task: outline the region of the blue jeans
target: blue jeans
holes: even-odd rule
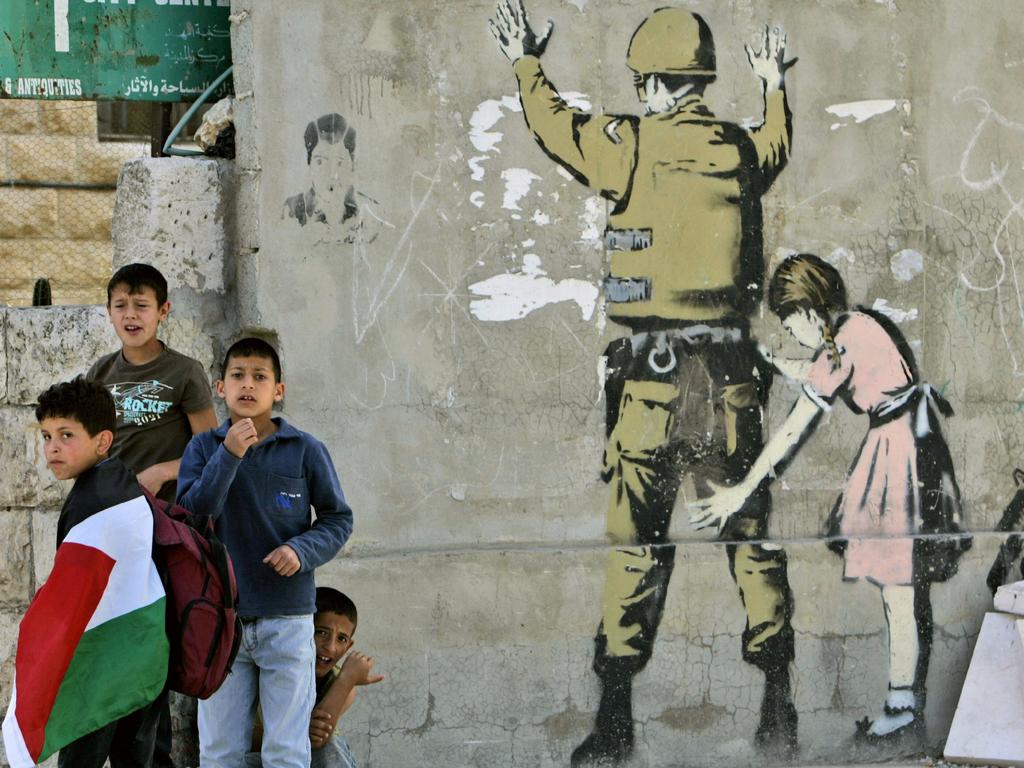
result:
[[[257,703],[261,706],[264,726],[261,756],[265,768],[310,768],[311,748],[308,732],[310,715],[315,701],[315,657],[312,615],[258,618],[244,622],[240,648],[229,675],[220,689],[208,699],[199,701],[198,714],[201,768],[242,768],[250,746]]]
[[[312,750],[311,768],[358,768],[346,740],[339,735],[335,733],[322,748]],[[259,753],[248,753],[246,757],[245,768],[264,768]]]

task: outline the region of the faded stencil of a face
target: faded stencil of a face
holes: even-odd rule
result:
[[[341,222],[353,215],[355,211],[353,181],[356,132],[342,116],[336,113],[329,113],[309,123],[304,136],[310,175],[310,189],[314,207],[315,217],[327,223]]]
[[[334,222],[341,221],[345,216],[345,204],[352,188],[353,161],[343,143],[331,143],[320,141],[312,153],[310,159],[310,167],[311,185],[314,192],[318,210],[324,213],[329,221]]]

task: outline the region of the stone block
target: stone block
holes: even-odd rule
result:
[[[95,102],[69,101],[39,101],[39,121],[41,129],[49,134],[88,137],[95,141],[97,136],[97,116]]]
[[[36,591],[44,584],[52,569],[55,555],[57,523],[59,516],[59,510],[53,509],[37,509],[32,512],[32,545],[34,580],[34,587]]]
[[[99,241],[68,241],[51,238],[32,240],[0,240],[0,258],[4,266],[4,273],[0,278],[0,286],[8,286],[18,281],[33,281],[39,277],[49,277],[53,282],[76,286],[90,285],[101,279],[104,286],[110,274],[110,244]]]
[[[129,161],[149,154],[149,144],[141,144],[121,142],[98,142],[93,139],[78,138],[74,140],[77,146],[74,167],[76,181],[100,184],[115,184],[123,165]]]
[[[1024,764],[1024,730],[1020,726],[1024,713],[1024,688],[1021,684],[1021,674],[1024,663],[1024,649],[1016,629],[1016,618],[1012,615],[990,612],[985,615],[945,746],[944,757],[949,761],[1004,766],[1014,766]]]
[[[0,605],[13,606],[26,605],[33,595],[32,514],[30,510],[15,509],[0,512],[0,539],[4,544],[0,549]]]
[[[7,134],[30,134],[40,130],[39,112],[39,106],[41,102],[33,100],[13,99],[1,99],[0,104],[0,133]]]
[[[59,506],[71,483],[57,481],[45,466],[42,443],[33,409],[28,407],[1,407],[0,412],[0,431],[5,437],[0,443],[0,465],[4,470],[0,475],[0,507],[31,507],[41,504]]]
[[[152,264],[161,270],[171,285],[186,286],[200,292],[224,292],[224,259],[228,249],[229,239],[225,224],[227,166],[213,159],[160,158],[135,160],[126,164],[119,181],[113,220],[114,266],[140,261]]]
[[[80,140],[68,137],[42,136],[10,136],[8,143],[9,172],[11,177],[21,180],[67,182],[84,181],[78,174],[76,163],[68,161],[77,156]]]
[[[1013,583],[1000,586],[997,590],[994,600],[994,606],[997,610],[1013,614],[1019,616],[1024,616],[1024,581],[1020,581]]]
[[[39,393],[52,384],[85,372],[98,357],[118,347],[118,342],[103,307],[89,306],[85,307],[55,307],[9,310],[7,328],[9,381],[8,402],[27,405],[35,403]]]
[[[0,238],[29,238],[52,237],[56,230],[58,219],[58,192],[52,189],[4,188],[0,190]]]
[[[78,240],[86,240],[109,241],[111,237],[111,223],[113,212],[115,195],[113,191],[73,190],[58,190],[57,195],[58,225],[56,231],[61,237]]]

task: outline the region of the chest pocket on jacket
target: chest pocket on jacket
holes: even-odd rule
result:
[[[305,478],[296,478],[270,473],[267,480],[269,494],[274,511],[279,514],[286,516],[304,517],[308,515],[310,508],[310,504],[307,484]]]

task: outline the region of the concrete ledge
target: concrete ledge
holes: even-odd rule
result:
[[[229,162],[211,159],[145,158],[127,162],[120,173],[113,221],[114,269],[132,262],[145,262],[157,267],[172,284],[189,287],[199,292],[225,292],[224,260],[229,240],[225,224],[225,186],[233,172]]]

